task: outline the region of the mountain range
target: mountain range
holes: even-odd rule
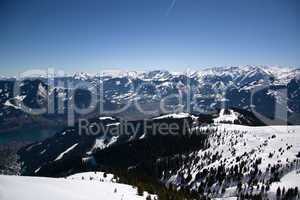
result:
[[[203,69],[198,71],[188,71],[184,73],[174,73],[160,70],[145,72],[132,72],[106,71],[92,76],[85,73],[76,73],[70,76],[38,77],[28,77],[20,79],[3,77],[0,81],[0,116],[1,132],[16,127],[22,127],[34,124],[50,125],[65,124],[71,109],[69,105],[73,104],[80,108],[92,108],[84,117],[92,117],[103,114],[111,113],[115,116],[132,119],[142,119],[166,113],[186,111],[196,113],[211,113],[221,108],[235,108],[253,112],[267,124],[299,124],[300,103],[300,69],[259,66],[245,66],[241,67],[227,67]],[[44,112],[32,115],[31,110],[45,108]],[[75,119],[83,115],[75,112],[74,117]],[[94,104],[90,106],[92,99]]]

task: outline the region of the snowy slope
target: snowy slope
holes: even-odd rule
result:
[[[300,188],[300,170],[295,170],[293,171],[288,173],[281,178],[280,182],[276,182],[271,185],[271,191],[275,193],[278,187],[283,188],[283,187],[288,188],[292,188],[296,187]]]
[[[201,129],[211,129],[208,141],[208,148],[191,153],[187,159],[189,162],[184,165],[165,181],[167,185],[171,184],[180,188],[184,186],[188,186],[193,190],[199,190],[200,184],[204,194],[213,193],[211,197],[228,197],[237,195],[237,186],[239,182],[242,184],[242,192],[246,193],[255,192],[253,186],[265,187],[273,183],[272,188],[277,188],[278,184],[274,183],[279,179],[281,180],[280,187],[286,185],[286,190],[291,184],[294,188],[299,177],[297,178],[292,171],[300,169],[300,158],[296,156],[300,153],[300,126],[281,126],[253,127],[238,125],[220,124],[213,127],[201,127]],[[206,184],[212,180],[212,185]]]
[[[94,199],[107,200],[141,200],[146,199],[147,194],[145,192],[143,197],[137,195],[137,190],[131,186],[127,185],[114,183],[110,182],[90,181],[75,180],[69,179],[41,178],[33,177],[11,176],[6,176],[0,175],[0,200],[33,200],[37,199],[48,200],[90,200]],[[152,200],[154,197],[152,195]]]
[[[268,164],[287,164],[287,159],[291,161],[296,158],[297,153],[300,151],[300,136],[299,134],[300,130],[300,126],[278,126],[256,127],[251,127],[239,125],[227,125],[223,124],[218,127],[218,134],[223,134],[220,136],[224,138],[224,143],[217,145],[217,143],[211,142],[217,152],[219,150],[224,152],[224,154],[229,160],[233,160],[236,156],[242,156],[246,152],[253,152],[253,159],[261,157],[262,158],[262,162],[259,166],[260,169],[265,170]],[[232,154],[233,149],[235,150],[235,154],[232,158]],[[273,156],[270,159],[269,154],[273,152]]]

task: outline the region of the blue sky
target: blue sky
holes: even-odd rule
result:
[[[188,67],[194,69],[213,66],[258,64],[300,66],[300,2],[296,0],[99,0],[95,1],[91,0],[84,1],[74,0],[0,0],[0,75],[13,75],[26,70],[35,68],[42,69],[50,67],[68,72],[80,71],[95,72],[105,69],[145,70],[154,69],[165,69],[179,71]]]

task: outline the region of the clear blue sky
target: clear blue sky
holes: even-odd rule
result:
[[[132,70],[166,69],[179,71],[187,67],[196,69],[201,67],[212,66],[258,64],[271,64],[300,66],[300,0],[294,0],[134,0],[85,0],[0,0],[0,75],[12,75],[33,68],[43,68],[52,67],[70,72],[77,71],[97,72],[103,69],[117,68]]]

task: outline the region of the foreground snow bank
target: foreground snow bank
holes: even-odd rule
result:
[[[87,181],[67,179],[55,178],[26,177],[21,176],[8,176],[0,175],[0,200],[33,200],[37,199],[48,200],[90,200],[94,199],[109,200],[142,200],[146,199],[146,192],[143,197],[137,195],[137,189],[133,188],[134,187],[128,185],[109,182],[93,181]]]

